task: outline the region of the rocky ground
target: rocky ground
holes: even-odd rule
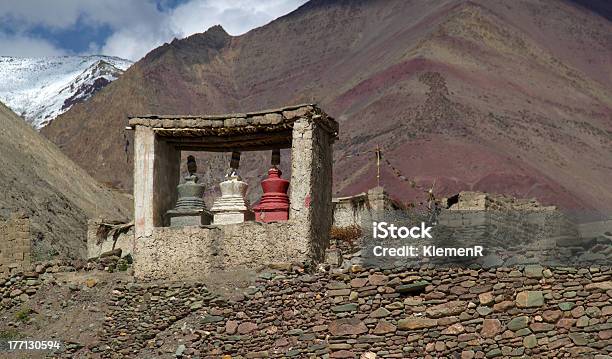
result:
[[[0,320],[0,335],[4,338],[58,339],[63,345],[61,351],[33,353],[39,356],[90,358],[174,358],[420,358],[571,357],[609,358],[612,351],[612,269],[608,267],[574,268],[544,268],[538,265],[500,269],[366,268],[355,265],[345,268],[329,268],[310,275],[298,264],[287,264],[261,270],[250,285],[220,294],[203,283],[168,283],[136,282],[130,274],[129,259],[111,256],[92,263],[49,262],[35,266],[34,271],[12,276],[0,286],[3,311]],[[17,352],[15,357],[37,357],[31,352]]]

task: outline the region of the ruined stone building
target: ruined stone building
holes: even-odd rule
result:
[[[28,217],[19,213],[14,213],[6,220],[0,220],[0,276],[6,276],[10,274],[22,271],[29,267],[32,261],[31,254],[30,222]]]
[[[589,231],[595,224],[578,225],[556,207],[543,205],[533,199],[521,199],[503,195],[478,192],[465,191],[443,200],[442,207],[433,224],[433,240],[419,242],[414,241],[410,244],[422,244],[452,247],[480,245],[486,248],[486,257],[478,260],[479,264],[487,266],[513,265],[535,263],[543,263],[549,265],[607,263],[612,257],[612,251],[605,236],[600,236],[610,228],[608,222],[603,222],[597,231]],[[427,214],[416,210],[402,208],[401,204],[395,202],[385,193],[383,188],[379,187],[365,193],[353,196],[334,199],[334,226],[347,228],[351,226],[371,227],[368,221],[383,220],[400,225],[412,225],[429,219]],[[367,239],[370,233],[364,233],[363,239]]]
[[[403,210],[404,206],[400,203],[390,198],[383,187],[379,186],[371,189],[366,192],[351,196],[333,198],[333,211],[334,217],[333,225],[337,227],[347,227],[355,225],[361,226],[366,221],[371,220],[373,212],[388,210]]]

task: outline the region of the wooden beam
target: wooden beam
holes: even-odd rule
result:
[[[259,141],[264,142],[268,141],[277,142],[291,142],[292,136],[292,131],[282,131],[284,132],[263,133],[245,134],[241,135],[223,136],[209,136],[211,135],[177,137],[169,136],[160,136],[161,139],[167,142],[192,144],[201,144],[205,145],[210,144],[216,144],[248,142],[252,143]]]
[[[275,149],[284,149],[291,148],[291,144],[273,143],[275,144],[267,144],[251,145],[245,144],[234,146],[207,146],[195,144],[175,144],[176,148],[183,151],[193,151],[216,152],[231,152],[234,150],[239,150],[244,152],[249,151],[267,151]]]

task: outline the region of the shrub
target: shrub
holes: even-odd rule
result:
[[[9,329],[5,330],[0,330],[0,340],[6,341],[11,340],[17,339],[21,337],[20,333],[17,331],[13,329]]]
[[[348,244],[353,247],[362,235],[362,230],[361,226],[355,225],[344,227],[340,227],[332,226],[330,233],[330,238],[338,242],[343,242]]]
[[[23,322],[27,322],[29,318],[31,313],[32,313],[32,309],[26,306],[23,306],[15,315],[17,319]]]

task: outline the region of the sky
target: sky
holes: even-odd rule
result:
[[[99,54],[116,56],[135,61],[156,47],[175,38],[183,38],[195,33],[203,32],[210,27],[219,24],[231,35],[239,35],[273,20],[296,9],[308,0],[0,0],[0,56],[17,56],[26,57]]]

